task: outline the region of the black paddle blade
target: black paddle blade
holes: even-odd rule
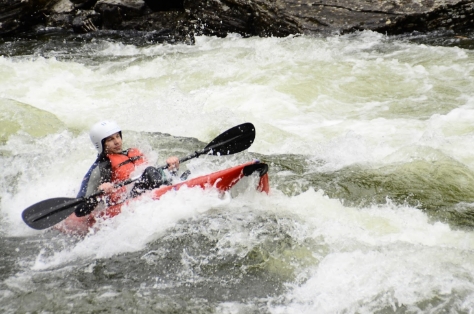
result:
[[[237,153],[245,150],[251,146],[254,141],[256,133],[254,125],[251,123],[245,123],[234,127],[224,132],[217,137],[206,146],[203,150],[211,150],[213,155],[228,155]]]
[[[35,204],[25,209],[22,214],[22,218],[27,225],[33,229],[40,230],[48,228],[62,221],[74,212],[76,208],[80,206],[84,203],[84,199],[68,198],[51,198],[53,199],[48,199]]]

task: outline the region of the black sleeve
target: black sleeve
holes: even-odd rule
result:
[[[111,163],[109,159],[107,159],[99,163],[100,179],[100,184],[107,182],[111,182],[111,176],[112,172]]]
[[[100,201],[100,197],[87,197],[90,195],[98,191],[98,186],[103,183],[107,182],[111,182],[111,162],[107,159],[101,159],[96,167],[90,171],[88,181],[86,186],[84,187],[85,191],[83,196],[86,201],[80,206],[75,209],[75,214],[79,217],[84,216],[89,214],[96,208]]]

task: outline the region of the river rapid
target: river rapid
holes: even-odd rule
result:
[[[426,35],[392,37],[370,32],[324,38],[300,36],[283,38],[197,37],[195,45],[141,44],[111,40],[54,36],[32,40],[4,40],[0,42],[0,309],[2,313],[423,313],[472,313],[474,298],[474,150],[474,44],[465,37]],[[124,146],[141,148],[153,163],[161,166],[168,155],[185,156],[206,146],[216,135],[240,123],[252,122],[256,129],[256,140],[247,151],[231,156],[202,156],[181,165],[197,176],[258,158],[270,166],[270,195],[255,191],[256,177],[249,177],[223,197],[213,190],[185,189],[165,195],[159,202],[144,199],[124,207],[121,215],[101,222],[84,237],[67,236],[54,230],[38,231],[26,227],[21,218],[22,210],[35,203],[52,197],[74,197],[96,154],[87,134],[91,125],[102,119],[115,120],[123,129]]]

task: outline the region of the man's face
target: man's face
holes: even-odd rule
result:
[[[122,151],[122,139],[119,133],[115,133],[105,139],[104,146],[105,152],[108,154],[114,154],[121,153]]]

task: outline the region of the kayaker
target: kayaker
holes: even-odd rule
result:
[[[99,198],[93,198],[87,201],[84,206],[76,209],[75,214],[79,217],[84,216],[90,213],[94,210],[101,200],[105,201],[107,205],[112,205],[120,203],[130,196],[136,196],[144,192],[158,187],[164,184],[167,185],[171,184],[171,179],[167,177],[163,170],[152,167],[147,167],[140,178],[135,184],[130,193],[127,193],[126,187],[114,188],[114,185],[121,181],[128,179],[137,166],[146,165],[146,159],[141,151],[135,148],[130,148],[123,151],[122,144],[122,132],[118,124],[112,121],[101,121],[92,126],[90,133],[91,140],[98,152],[97,158],[86,174],[82,182],[77,198],[81,198],[95,193],[99,190],[104,191],[104,195]],[[176,173],[179,168],[179,159],[175,156],[171,156],[166,159],[168,170],[172,173]]]

